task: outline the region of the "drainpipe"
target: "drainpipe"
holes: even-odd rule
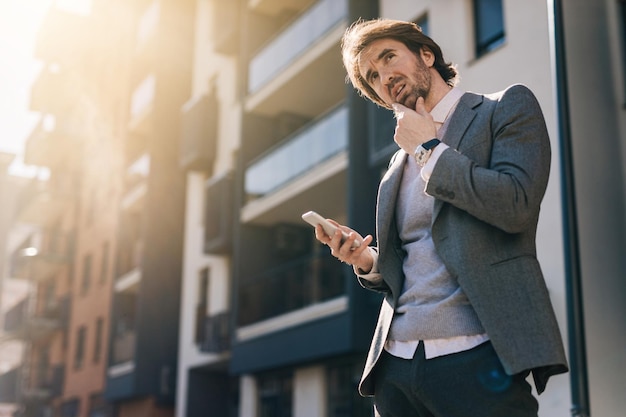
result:
[[[557,105],[561,176],[564,252],[566,287],[568,342],[570,371],[571,413],[573,417],[590,417],[589,402],[583,303],[579,248],[574,174],[567,73],[562,0],[553,0],[554,26],[554,45]]]

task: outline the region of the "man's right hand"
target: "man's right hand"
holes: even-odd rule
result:
[[[332,237],[325,233],[321,225],[316,226],[315,231],[316,238],[321,242],[329,246],[332,255],[342,262],[355,266],[361,271],[368,273],[373,268],[373,258],[368,247],[373,240],[372,236],[368,235],[364,238],[355,231],[345,226],[341,225],[332,219],[327,219],[339,228]],[[341,229],[348,234],[348,238],[342,243],[342,236]],[[361,242],[360,246],[356,248],[352,246],[355,241]]]

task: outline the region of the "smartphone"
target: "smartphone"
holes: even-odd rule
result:
[[[315,227],[319,224],[321,224],[326,234],[330,236],[333,236],[337,228],[337,227],[330,222],[325,218],[320,215],[314,211],[308,211],[301,216],[303,220]],[[361,242],[355,240],[352,246],[355,248],[360,246]],[[343,237],[342,242],[348,238],[348,234],[342,230]]]

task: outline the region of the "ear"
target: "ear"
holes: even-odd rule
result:
[[[431,67],[434,65],[435,61],[435,56],[431,49],[426,46],[422,46],[421,50],[420,51],[420,55],[423,61],[426,65],[427,67]]]

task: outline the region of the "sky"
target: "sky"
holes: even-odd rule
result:
[[[78,11],[85,7],[86,0],[0,0],[0,152],[9,152],[17,155],[16,160],[8,171],[15,175],[34,175],[35,171],[21,164],[21,156],[25,141],[41,116],[37,113],[29,111],[30,89],[32,83],[42,67],[42,63],[34,58],[33,54],[37,30],[48,9],[54,4],[61,8]]]

